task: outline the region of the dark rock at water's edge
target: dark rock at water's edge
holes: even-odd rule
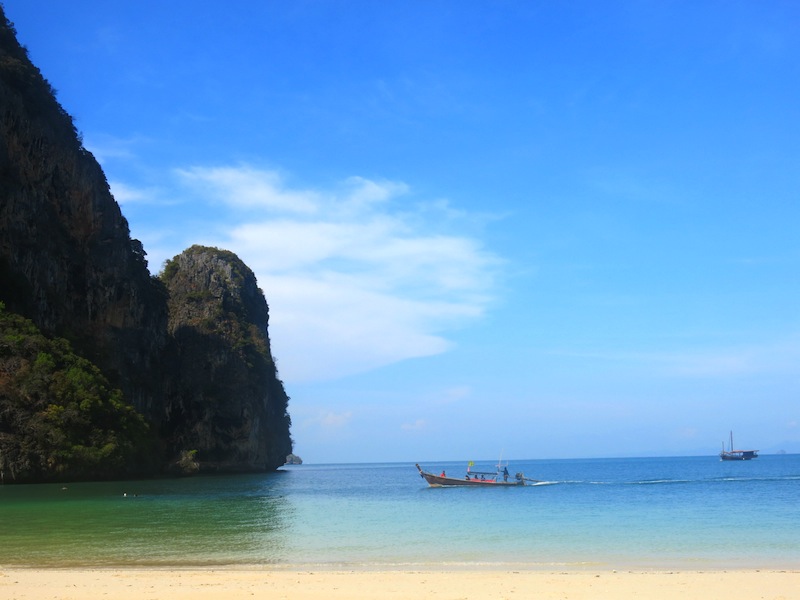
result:
[[[275,470],[292,450],[286,395],[271,353],[267,329],[268,307],[251,271],[232,253],[217,249],[193,247],[171,260],[160,277],[151,277],[141,242],[134,239],[98,163],[84,147],[71,118],[55,99],[53,89],[30,61],[0,5],[0,301],[7,318],[6,337],[0,339],[0,476],[5,483],[178,474]],[[30,376],[49,378],[26,388],[20,381]],[[96,413],[89,409],[92,401],[104,407]],[[33,347],[53,361],[31,354]],[[41,339],[55,340],[58,352]],[[55,384],[65,377],[73,387]],[[141,416],[143,430],[130,410]]]
[[[293,454],[289,454],[286,458],[285,464],[290,465],[299,465],[303,464],[303,461],[301,457],[297,455],[292,453]]]
[[[168,368],[171,375],[166,381],[167,405],[164,433],[172,453],[188,448],[197,449],[201,470],[238,471],[257,470],[268,464],[272,469],[280,466],[291,447],[287,409],[288,400],[272,357],[268,333],[268,306],[252,271],[232,253],[214,248],[194,246],[167,262],[161,276],[168,292],[169,324]]]

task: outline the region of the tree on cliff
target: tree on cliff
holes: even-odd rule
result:
[[[0,470],[5,481],[121,478],[135,474],[153,475],[172,464],[185,474],[187,462],[201,471],[263,471],[278,468],[292,448],[286,395],[271,353],[267,331],[268,307],[250,269],[230,252],[194,247],[171,262],[161,279],[150,276],[142,243],[130,237],[128,223],[114,199],[100,165],[84,147],[69,115],[56,100],[51,86],[31,62],[0,6],[0,294],[5,332],[0,350]]]
[[[18,482],[47,480],[93,479],[141,475],[152,472],[155,455],[153,449],[154,439],[144,418],[125,402],[119,389],[112,388],[96,366],[75,354],[66,339],[46,339],[31,321],[8,312],[0,302],[0,480]]]

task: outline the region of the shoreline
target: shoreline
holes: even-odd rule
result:
[[[577,600],[605,597],[623,600],[645,597],[652,600],[725,598],[731,600],[797,598],[800,587],[800,566],[784,569],[699,569],[566,567],[534,568],[499,566],[472,568],[435,567],[384,569],[277,568],[252,565],[248,566],[208,567],[0,567],[0,597],[16,600],[72,599],[91,600],[113,597],[119,600],[147,598],[165,598],[181,600],[230,599],[247,597],[288,598],[295,600],[382,599],[397,600],[409,598],[496,599],[535,597],[544,599]]]
[[[140,561],[127,563],[113,562],[89,562],[77,561],[28,563],[16,562],[0,563],[0,571],[153,571],[258,572],[328,572],[351,573],[432,572],[588,572],[636,572],[640,573],[659,572],[715,572],[719,573],[738,572],[800,572],[800,558],[770,560],[764,557],[756,557],[751,560],[742,559],[737,561],[674,558],[665,560],[617,557],[616,559],[539,562],[487,561],[381,562],[226,562],[220,561],[198,562]]]

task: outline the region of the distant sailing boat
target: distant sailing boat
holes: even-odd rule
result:
[[[731,430],[730,435],[730,448],[727,452],[723,441],[722,450],[720,454],[720,459],[723,461],[729,461],[750,460],[758,457],[758,450],[734,450],[733,445],[733,435]]]

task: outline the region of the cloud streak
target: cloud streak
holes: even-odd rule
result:
[[[175,234],[173,256],[195,242],[232,250],[253,269],[270,305],[270,332],[282,379],[292,383],[337,379],[408,359],[442,353],[452,346],[445,333],[480,318],[490,304],[502,261],[487,249],[476,236],[460,233],[468,228],[469,215],[453,210],[442,201],[412,202],[410,188],[402,183],[353,177],[324,189],[288,184],[279,172],[246,166],[193,167],[176,170],[174,195],[190,208],[192,223],[207,223],[204,228]],[[137,198],[135,190],[122,184],[115,185],[125,198]],[[198,218],[203,210],[218,216],[207,219]],[[168,237],[160,232],[161,243]]]
[[[765,374],[788,373],[794,372],[800,356],[800,341],[796,336],[790,336],[770,342],[723,347],[690,349],[669,351],[620,351],[614,350],[590,352],[580,351],[563,351],[553,352],[554,355],[605,363],[629,370],[639,368],[643,368],[653,376],[693,379],[712,378],[734,378]]]
[[[280,175],[274,171],[259,170],[245,166],[243,167],[218,167],[206,168],[196,167],[175,170],[177,175],[200,196],[232,208],[249,209],[257,209],[295,214],[311,213],[315,211],[321,200],[315,192],[307,190],[292,190],[283,186]]]

